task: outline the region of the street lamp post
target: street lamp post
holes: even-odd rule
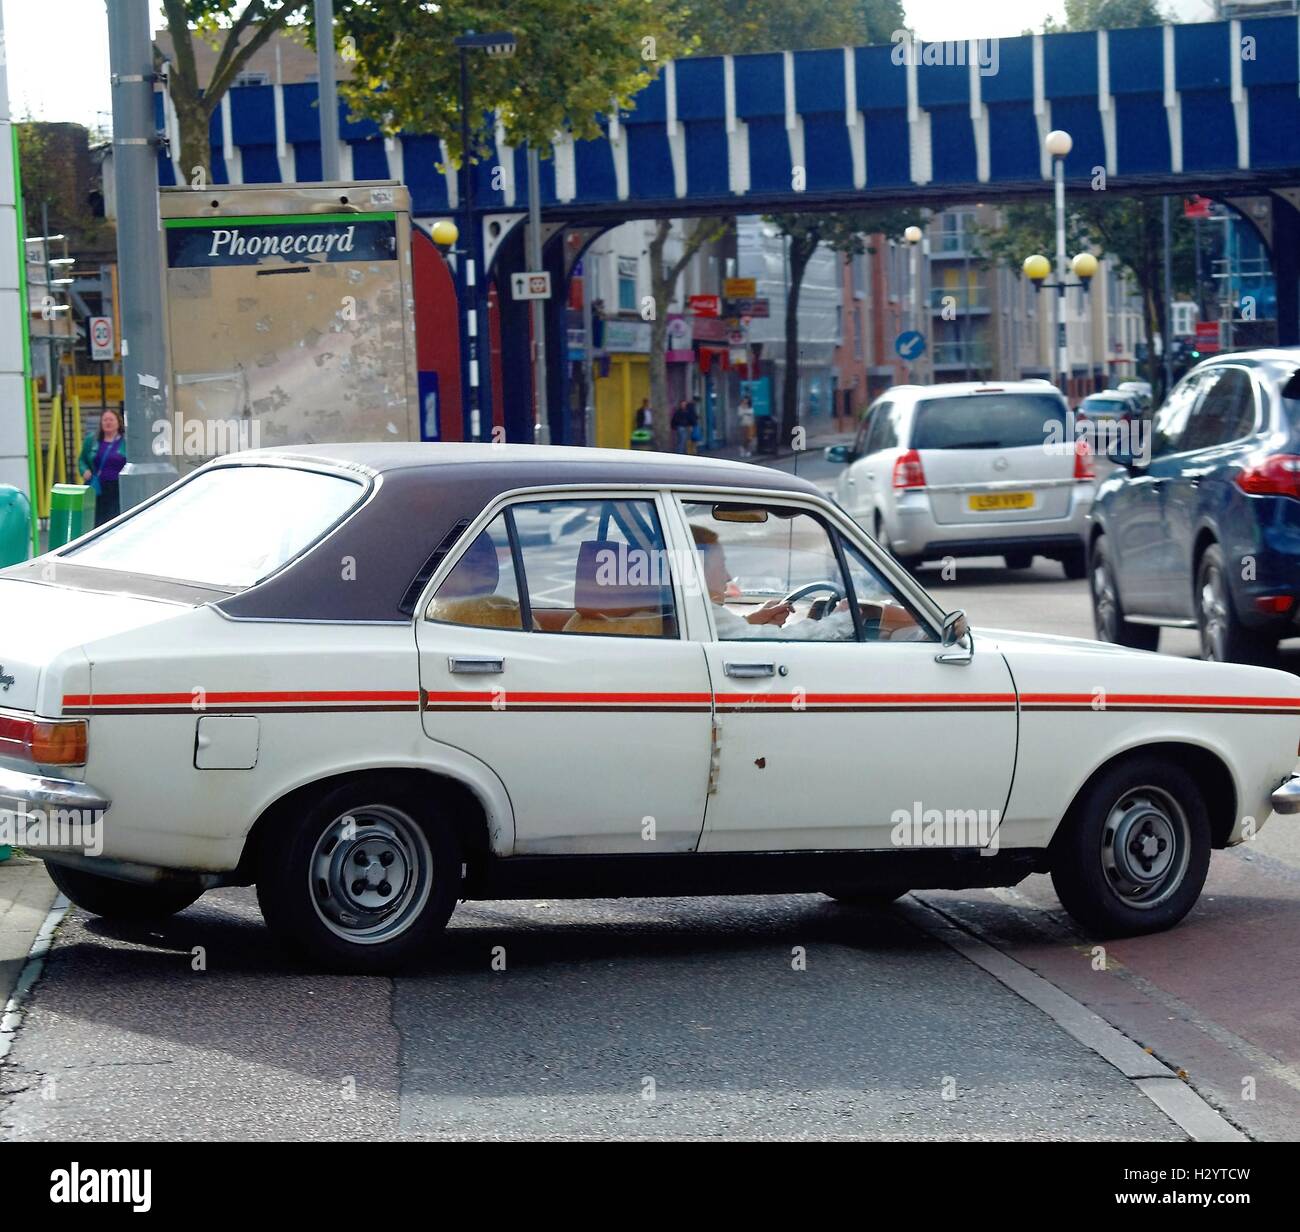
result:
[[[473,182],[470,140],[470,99],[469,54],[472,50],[485,50],[489,56],[500,57],[513,55],[516,45],[516,37],[507,31],[481,35],[471,31],[453,40],[459,54],[459,93],[461,150],[459,189],[463,225],[461,231],[465,239],[464,251],[457,263],[462,307],[462,386],[468,390],[470,440],[483,440],[480,395],[480,329],[482,321],[478,278],[479,256],[479,237],[473,213]],[[485,346],[482,353],[490,361],[490,346]]]
[[[1064,300],[1067,274],[1064,160],[1072,148],[1072,136],[1064,130],[1052,130],[1046,137],[1045,146],[1053,161],[1055,186],[1057,295],[1055,304],[1054,329],[1056,340],[1056,367],[1065,395],[1069,397],[1069,358]]]
[[[1056,282],[1046,282],[1052,268],[1051,262],[1043,254],[1034,254],[1026,258],[1022,265],[1022,271],[1031,281],[1037,291],[1047,288],[1056,291],[1055,301],[1061,330],[1064,330],[1065,305],[1064,298],[1068,286],[1078,286],[1086,293],[1090,292],[1092,280],[1100,268],[1097,259],[1092,253],[1084,251],[1077,254],[1067,265],[1061,261],[1061,268],[1072,271],[1077,279],[1075,283],[1068,283],[1065,275],[1059,276]],[[1068,382],[1068,374],[1063,366],[1062,371],[1064,381]],[[1068,387],[1061,391],[1068,397]]]
[[[910,265],[909,328],[915,332],[920,332],[920,294],[918,262],[923,231],[919,226],[911,225],[904,230],[904,238],[910,248]],[[908,360],[909,380],[914,378],[916,370],[916,362]]]

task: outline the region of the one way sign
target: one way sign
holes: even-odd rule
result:
[[[512,296],[514,300],[537,300],[550,298],[551,293],[550,272],[524,272],[512,274],[511,278],[512,288]]]

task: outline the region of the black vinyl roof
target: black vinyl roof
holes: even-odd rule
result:
[[[776,493],[820,494],[811,483],[768,468],[724,460],[621,450],[488,444],[378,443],[289,447],[250,451],[219,460],[209,465],[302,465],[347,470],[369,480],[375,489],[360,507],[286,568],[265,581],[215,604],[221,612],[235,619],[373,622],[407,621],[410,617],[408,590],[436,552],[451,550],[457,526],[474,520],[497,496],[516,489],[586,485],[745,488]]]

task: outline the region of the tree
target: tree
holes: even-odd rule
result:
[[[784,213],[767,216],[787,238],[789,283],[785,311],[785,360],[781,406],[781,440],[791,444],[798,424],[798,394],[800,359],[798,310],[803,279],[808,265],[819,246],[825,244],[848,259],[868,251],[868,236],[881,233],[891,236],[900,235],[910,223],[919,221],[918,213],[901,210],[866,210],[826,213]]]
[[[1170,19],[1153,0],[1065,0],[1065,24],[1057,23],[1050,15],[1044,22],[1044,32],[1079,31],[1125,28],[1159,25]]]
[[[336,9],[339,30],[356,62],[351,80],[340,88],[356,114],[373,119],[388,133],[401,129],[438,135],[446,142],[454,162],[460,163],[459,56],[453,38],[471,32],[509,31],[517,37],[516,51],[507,59],[473,52],[471,155],[486,153],[484,117],[495,112],[511,146],[529,142],[548,153],[556,133],[566,129],[579,138],[597,137],[612,105],[631,107],[633,95],[651,80],[663,62],[689,50],[679,31],[683,12],[672,5],[648,4],[643,0],[614,0],[577,4],[570,0],[444,0],[438,5],[395,0],[341,0]]]
[[[238,0],[161,0],[176,57],[169,74],[169,92],[177,113],[180,137],[180,166],[188,177],[200,168],[205,179],[211,179],[210,119],[221,100],[251,56],[307,7],[306,0],[249,0],[237,15]],[[195,35],[220,49],[209,81],[200,83],[194,52]]]
[[[666,346],[669,308],[675,296],[678,280],[691,259],[707,244],[718,242],[733,227],[733,218],[698,218],[691,229],[684,234],[680,251],[672,263],[666,260],[665,253],[673,222],[665,217],[656,221],[654,234],[648,246],[654,314],[651,324],[651,338],[649,358],[650,399],[654,419],[653,427],[656,449],[670,448],[670,411],[668,403]]]

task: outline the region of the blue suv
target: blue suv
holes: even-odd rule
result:
[[[1271,657],[1280,639],[1300,635],[1300,351],[1299,347],[1227,354],[1199,364],[1176,385],[1149,424],[1129,425],[1148,429],[1108,443],[1107,454],[1119,466],[1096,491],[1089,535],[1089,574],[1096,632],[1100,640],[1151,650],[1157,649],[1160,626],[1198,628],[1204,659],[1259,663]]]

